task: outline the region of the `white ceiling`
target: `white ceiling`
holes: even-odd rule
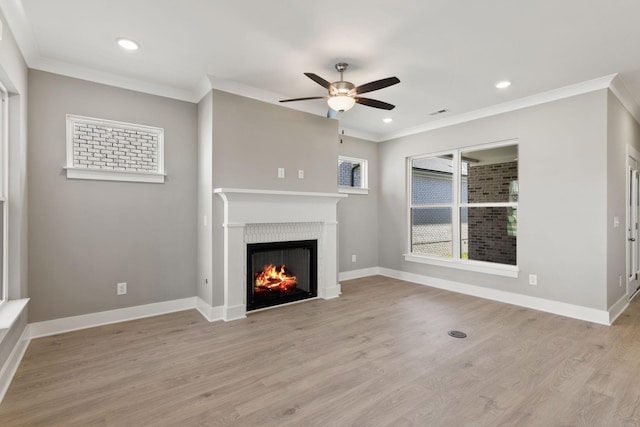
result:
[[[270,102],[286,98],[325,95],[325,90],[302,74],[311,71],[330,81],[340,80],[333,64],[344,61],[351,65],[344,78],[357,85],[395,75],[402,83],[366,95],[398,106],[391,112],[358,105],[340,116],[341,127],[378,141],[425,125],[496,105],[513,104],[516,100],[617,73],[631,99],[640,104],[640,0],[563,0],[559,1],[489,0],[326,0],[314,2],[297,0],[0,0],[0,8],[14,33],[30,67],[196,102],[210,86]],[[325,115],[328,107],[323,99],[285,104],[290,107]],[[141,43],[140,51],[124,52],[115,43],[116,37],[129,37]],[[493,83],[505,79],[513,81],[512,87],[498,91]],[[449,112],[435,117],[429,113],[445,108]],[[391,125],[382,122],[383,117],[393,117]]]

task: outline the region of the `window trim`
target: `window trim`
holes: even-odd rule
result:
[[[460,227],[460,209],[466,207],[513,207],[518,208],[518,202],[474,203],[462,203],[460,196],[460,161],[463,152],[490,149],[513,145],[519,146],[518,138],[503,141],[457,148],[448,150],[410,156],[406,158],[406,193],[407,207],[406,211],[407,227],[407,240],[406,253],[402,255],[406,261],[456,269],[509,277],[517,278],[520,270],[518,264],[512,265],[473,260],[466,260],[461,258]],[[411,213],[412,209],[421,207],[447,207],[451,209],[452,234],[452,258],[446,258],[412,252],[412,224]],[[457,172],[452,175],[453,194],[451,203],[435,204],[413,204],[412,171],[413,166],[412,161],[419,158],[445,156],[443,155],[452,155],[452,169]],[[518,239],[515,245],[520,245]]]
[[[368,161],[365,159],[339,155],[338,158],[338,166],[342,160],[351,163],[357,163],[360,165],[361,173],[361,183],[360,187],[343,186],[338,184],[338,192],[348,194],[368,194],[369,190],[368,183]]]
[[[65,168],[68,179],[102,180],[136,182],[157,183],[164,183],[166,175],[164,167],[164,129],[157,127],[90,117],[67,114],[66,119],[66,164]],[[139,131],[156,135],[157,139],[157,171],[146,172],[127,170],[120,170],[102,169],[94,167],[75,167],[74,162],[74,127],[77,123],[99,125],[97,126],[116,127],[123,129]]]
[[[0,149],[1,174],[0,179],[0,199],[2,203],[2,237],[0,244],[2,245],[2,258],[0,300],[0,304],[4,304],[8,299],[8,262],[9,258],[8,253],[8,237],[9,211],[8,206],[9,202],[8,197],[9,165],[8,156],[9,152],[8,148],[9,134],[9,98],[7,88],[0,82],[0,112],[1,116]]]

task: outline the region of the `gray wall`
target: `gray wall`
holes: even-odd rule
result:
[[[28,294],[27,246],[28,242],[27,147],[27,67],[11,32],[7,21],[0,12],[0,20],[3,24],[3,36],[0,42],[0,79],[9,92],[9,120],[10,124],[9,135],[9,200],[8,209],[9,213],[8,236],[8,295],[10,299],[26,298]],[[24,313],[0,341],[0,370],[4,367],[8,357],[16,344],[25,326],[26,317]]]
[[[367,160],[369,173],[368,181],[369,191],[368,195],[356,194],[349,194],[348,198],[342,200],[338,203],[339,263],[339,272],[345,272],[353,270],[376,267],[379,265],[378,252],[378,187],[378,144],[373,142],[348,136],[343,136],[343,143],[339,145],[339,155],[358,158]],[[357,261],[353,264],[352,257],[355,253]]]
[[[338,125],[337,121],[220,91],[212,90],[212,141],[211,158],[213,187],[320,192],[337,192]],[[211,228],[212,244],[212,306],[223,304],[223,274],[222,265],[223,253],[222,202],[219,196],[213,195]],[[277,178],[278,167],[285,167],[286,175],[284,179]],[[304,179],[298,179],[298,169],[304,170]]]
[[[33,322],[182,298],[196,296],[196,197],[197,105],[42,72],[30,70],[29,75],[29,137],[30,201],[32,208],[29,213],[29,285],[31,300],[29,321]],[[161,127],[165,130],[165,169],[168,175],[165,184],[136,183],[67,179],[62,167],[65,163],[65,114],[73,114]],[[128,295],[116,296],[116,282],[128,282]]]
[[[606,268],[607,130],[606,120],[607,90],[601,90],[583,95],[384,142],[380,146],[380,218],[380,265],[387,268],[569,303],[603,310],[607,308],[606,287]],[[515,279],[407,262],[402,259],[408,248],[408,237],[406,187],[406,157],[504,140],[519,139],[519,171],[520,185],[518,243],[519,278]],[[527,285],[528,274],[538,274],[538,286]]]
[[[213,90],[213,187],[223,187],[297,191],[337,192],[338,121],[247,98],[220,91]],[[277,167],[285,167],[286,175],[284,179],[277,178]],[[298,179],[298,169],[304,170],[304,179]]]
[[[607,130],[608,134],[607,159],[607,217],[606,221],[607,237],[607,304],[609,308],[627,294],[626,261],[626,249],[627,243],[625,222],[626,208],[627,157],[626,150],[627,144],[632,146],[640,152],[640,126],[614,95],[608,91],[607,102]],[[620,219],[620,228],[613,228],[613,217],[617,215]],[[622,274],[622,286],[619,286],[619,278]]]

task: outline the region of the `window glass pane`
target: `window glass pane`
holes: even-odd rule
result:
[[[518,177],[518,152],[517,145],[500,147],[482,150],[466,151],[462,153],[461,168],[461,203],[488,203],[511,202],[517,201]]]
[[[338,186],[354,187],[358,188],[362,187],[362,168],[360,162],[354,162],[340,159],[338,163]]]
[[[412,159],[412,204],[416,205],[439,204],[451,204],[453,201],[453,163],[452,156],[443,156],[439,157],[431,157]]]
[[[467,217],[467,231],[466,236],[461,232],[462,239],[467,238],[468,244],[468,259],[471,260],[491,262],[512,265],[516,265],[517,219],[517,209],[509,207],[469,207],[464,209],[461,215]]]
[[[451,208],[412,208],[412,219],[411,252],[417,253],[451,258],[453,253],[452,226],[451,219]]]

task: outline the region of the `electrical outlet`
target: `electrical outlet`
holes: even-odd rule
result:
[[[352,263],[353,263],[357,262],[357,258],[356,254],[353,254],[351,259]]]
[[[304,179],[304,170],[298,170],[298,178],[300,179]]]
[[[529,277],[529,284],[532,285],[537,285],[538,283],[537,275],[533,274],[530,274]]]
[[[277,174],[278,178],[285,178],[285,169],[283,168],[278,168],[277,170]]]
[[[622,275],[619,275],[619,287],[622,287]]]
[[[123,295],[127,294],[127,283],[125,282],[120,282],[122,283],[117,283],[117,295]]]

